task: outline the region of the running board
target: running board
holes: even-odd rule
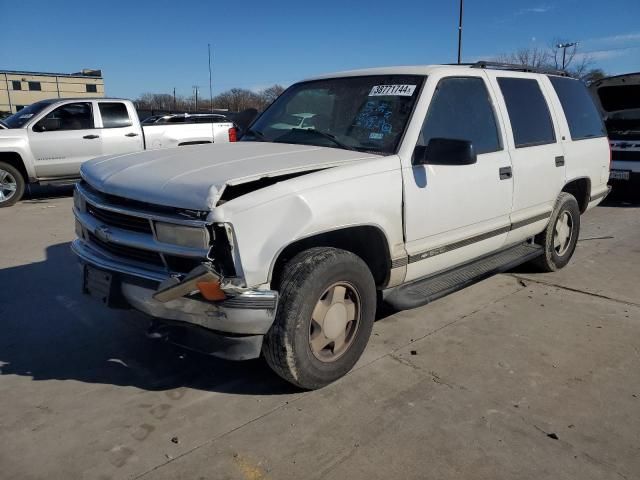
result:
[[[470,262],[400,286],[383,292],[383,299],[397,309],[402,310],[414,308],[424,305],[432,301],[485,279],[495,274],[507,271],[521,264],[540,256],[543,252],[542,247],[528,243],[524,243],[505,249]]]
[[[42,179],[36,182],[43,186],[68,186],[74,185],[82,179],[79,177],[72,177],[68,178],[60,178]]]

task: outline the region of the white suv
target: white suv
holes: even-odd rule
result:
[[[576,248],[581,214],[598,204],[608,193],[609,148],[601,118],[582,82],[564,76],[478,62],[468,66],[427,66],[380,68],[322,76],[290,86],[252,125],[240,142],[106,157],[83,164],[75,195],[76,239],[72,246],[84,267],[84,291],[115,307],[131,307],[152,316],[150,335],[225,358],[240,359],[263,357],[280,376],[301,387],[311,389],[326,385],[348,372],[362,354],[370,335],[378,301],[384,300],[399,308],[415,308],[492,274],[532,260],[545,272],[565,267]],[[281,127],[300,112],[308,117],[304,126]]]

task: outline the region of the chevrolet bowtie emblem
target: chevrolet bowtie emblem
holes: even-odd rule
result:
[[[104,225],[101,225],[95,229],[95,234],[98,238],[104,242],[109,242],[110,237],[110,233],[111,233],[108,227]]]

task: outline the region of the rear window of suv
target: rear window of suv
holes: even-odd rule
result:
[[[602,119],[585,85],[579,80],[564,77],[550,76],[549,78],[558,96],[567,120],[572,140],[579,140],[589,138],[606,136],[606,133]]]
[[[504,98],[512,128],[516,148],[555,143],[555,134],[548,106],[538,83],[536,79],[498,77],[498,82]]]

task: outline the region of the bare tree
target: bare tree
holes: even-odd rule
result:
[[[198,112],[207,112],[216,109],[221,109],[238,112],[252,108],[260,111],[272,103],[286,88],[276,84],[257,92],[239,88],[233,88],[214,97],[212,105],[209,99],[198,98]],[[136,106],[139,110],[175,112],[194,112],[195,100],[193,95],[188,97],[178,95],[174,98],[172,94],[152,93],[143,93],[135,101]]]
[[[509,63],[519,65],[528,65],[537,68],[541,68],[549,66],[551,60],[550,53],[548,50],[537,47],[532,47],[528,48],[522,48],[512,53],[499,55],[496,60],[503,63]]]
[[[588,85],[589,85],[601,79],[606,77],[607,75],[603,69],[599,68],[594,68],[587,71],[581,78]]]
[[[555,40],[550,47],[545,49],[538,47],[523,48],[512,53],[502,54],[496,57],[495,61],[539,68],[562,69],[562,57],[563,55],[562,48],[557,45],[567,43],[560,40]],[[577,43],[567,48],[564,61],[565,65],[564,70],[571,76],[584,80],[595,71],[593,59],[589,54],[579,52]],[[600,71],[604,76],[604,71]]]
[[[263,104],[263,108],[269,105],[274,101],[284,92],[285,88],[278,84],[272,86],[260,91],[259,95]]]

